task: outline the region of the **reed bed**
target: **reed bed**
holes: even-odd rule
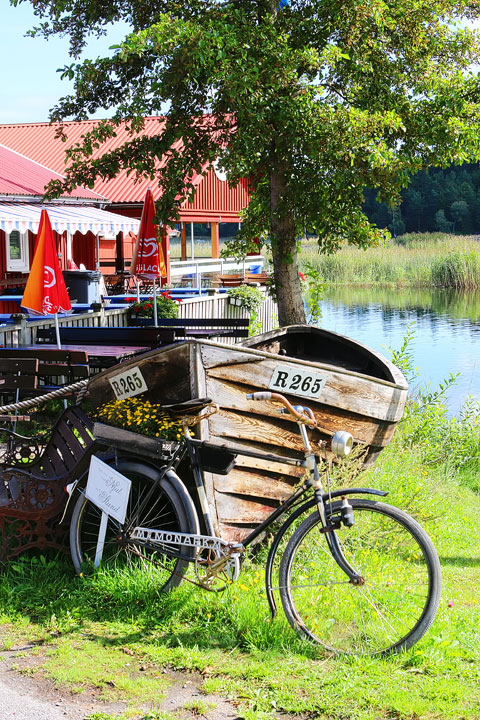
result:
[[[480,242],[473,236],[463,237],[433,233],[429,234],[411,234],[392,239],[384,245],[363,250],[347,246],[331,256],[319,254],[317,240],[311,239],[302,242],[301,263],[302,272],[307,273],[309,268],[313,268],[318,275],[320,281],[326,284],[393,285],[397,286],[450,288],[467,290],[480,287]]]

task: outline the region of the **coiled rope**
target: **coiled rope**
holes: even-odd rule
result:
[[[3,413],[26,409],[39,405],[52,399],[61,397],[80,391],[76,402],[80,402],[83,398],[86,392],[89,379],[85,379],[44,394],[38,397],[20,401],[3,406],[0,406],[0,412]]]

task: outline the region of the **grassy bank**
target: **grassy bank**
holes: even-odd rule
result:
[[[392,239],[384,246],[362,250],[351,247],[345,247],[335,254],[330,256],[319,255],[316,241],[312,239],[302,243],[301,262],[302,272],[308,272],[308,267],[313,267],[317,273],[321,282],[331,284],[379,284],[401,286],[471,289],[480,287],[480,243],[472,237],[460,237],[436,233],[430,234],[411,234]]]
[[[249,559],[239,581],[223,594],[207,594],[187,583],[167,596],[157,594],[153,576],[128,572],[113,574],[101,571],[91,576],[74,578],[70,562],[61,559],[23,558],[9,564],[0,578],[0,607],[4,650],[28,641],[35,642],[36,670],[77,693],[96,686],[107,698],[126,702],[125,713],[109,717],[92,714],[91,720],[176,718],[158,710],[160,697],[167,691],[168,677],[161,671],[165,667],[202,673],[203,691],[230,698],[235,705],[238,718],[272,720],[281,716],[334,720],[477,720],[480,715],[480,616],[478,610],[478,587],[480,580],[480,455],[479,406],[468,406],[459,418],[448,418],[442,403],[442,394],[424,393],[411,405],[392,442],[371,470],[365,471],[360,483],[389,490],[391,503],[408,509],[423,523],[436,543],[443,566],[444,590],[438,617],[427,636],[408,653],[385,659],[334,659],[299,641],[282,616],[271,621],[263,588],[262,555]],[[338,482],[355,482],[348,466],[338,471]],[[191,716],[209,714],[199,706],[184,709]]]

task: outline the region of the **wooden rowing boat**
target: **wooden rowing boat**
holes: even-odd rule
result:
[[[218,404],[220,411],[202,422],[196,435],[217,443],[227,443],[282,455],[301,456],[302,447],[296,424],[278,412],[278,408],[271,402],[247,400],[246,394],[259,389],[272,389],[283,393],[297,404],[303,402],[314,410],[320,429],[314,432],[314,440],[329,439],[339,429],[348,430],[357,442],[365,446],[367,462],[372,462],[382,448],[390,442],[395,428],[403,413],[408,386],[401,372],[380,354],[348,338],[309,326],[292,326],[253,338],[233,346],[205,340],[191,340],[150,351],[94,376],[89,383],[90,398],[98,398],[103,403],[114,400],[124,385],[139,386],[131,392],[142,398],[164,404],[184,401],[190,398],[208,396]],[[217,530],[225,539],[241,539],[252,526],[263,520],[277,502],[289,494],[301,471],[285,464],[238,456],[235,468],[227,475],[204,472],[207,494]]]

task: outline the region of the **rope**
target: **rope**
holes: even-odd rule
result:
[[[21,401],[0,407],[0,412],[9,412],[17,410],[26,409],[39,405],[49,400],[80,391],[79,394],[79,400],[82,399],[86,392],[89,380],[85,379],[52,391],[36,398]]]

